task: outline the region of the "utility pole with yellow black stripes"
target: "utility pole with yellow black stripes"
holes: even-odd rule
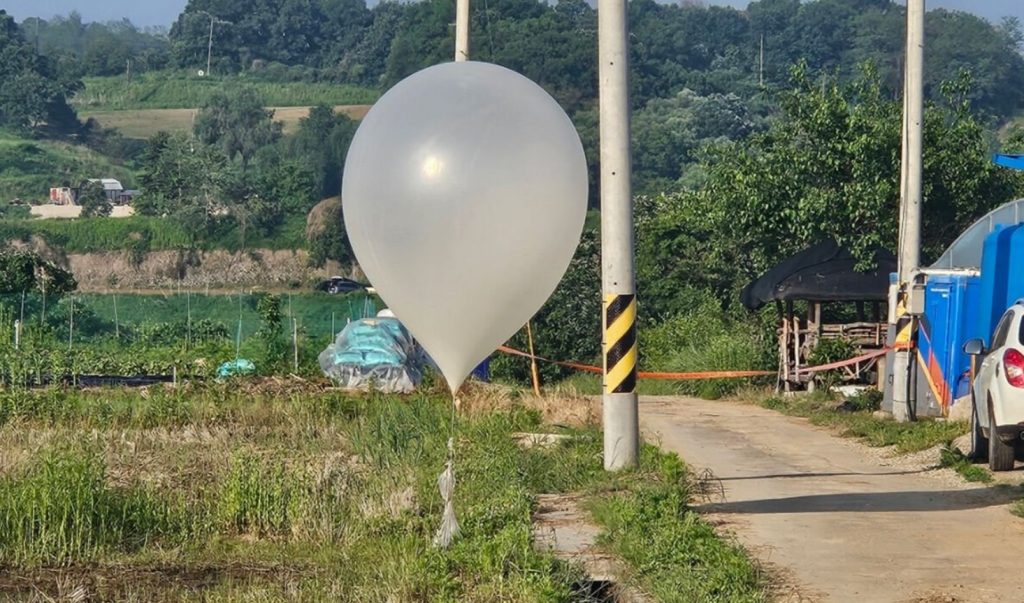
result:
[[[633,206],[631,183],[630,120],[628,73],[628,30],[625,0],[598,0],[601,209],[603,296],[603,400],[604,466],[608,471],[635,467],[639,456],[639,431],[637,383],[637,305],[635,284]]]

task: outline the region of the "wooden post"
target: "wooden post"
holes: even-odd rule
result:
[[[801,328],[799,316],[794,313],[792,315],[793,337],[794,367],[794,375],[799,381],[800,355],[800,332]]]
[[[528,340],[529,351],[531,358],[531,372],[534,394],[539,397],[541,396],[539,385],[539,376],[538,367],[535,355],[531,324],[529,320],[526,325]]]
[[[789,319],[787,315],[783,314],[781,320],[781,326],[779,338],[779,352],[785,391],[788,392],[791,390],[790,381],[790,372],[788,352],[789,324]]]

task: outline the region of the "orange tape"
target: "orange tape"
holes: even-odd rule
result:
[[[648,379],[673,380],[694,380],[720,378],[744,378],[764,376],[776,376],[776,371],[714,371],[692,372],[649,372],[639,371],[637,377]],[[537,360],[586,372],[598,374],[602,373],[601,367],[572,362],[558,361],[536,356]],[[502,345],[498,350],[504,353],[531,359],[531,354]]]
[[[747,371],[711,371],[689,372],[638,372],[638,378],[660,380],[691,380],[745,378],[778,375],[775,371],[751,370]],[[573,369],[596,374],[602,374],[601,367],[572,362],[553,360],[538,356],[533,356],[526,352],[505,346],[500,346],[497,350],[510,355],[533,359]],[[895,348],[887,347],[847,360],[814,367],[802,367],[796,373],[813,373],[840,368],[882,356]]]
[[[864,361],[883,356],[893,349],[888,347],[883,349],[874,351],[857,357],[846,360],[813,367],[802,367],[795,370],[796,374],[805,373],[813,373],[826,371],[853,365]]]

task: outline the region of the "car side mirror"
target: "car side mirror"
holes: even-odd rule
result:
[[[986,352],[983,340],[975,338],[967,341],[963,346],[964,353],[971,356],[977,356],[984,355]]]

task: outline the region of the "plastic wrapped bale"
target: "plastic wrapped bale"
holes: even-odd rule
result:
[[[326,375],[342,386],[350,389],[375,390],[387,393],[411,393],[420,384],[422,377],[422,364],[421,355],[411,335],[396,318],[366,318],[349,323],[338,335],[334,343],[328,346],[319,356],[319,364]]]
[[[222,364],[218,367],[217,374],[217,380],[224,380],[233,377],[250,375],[256,372],[256,366],[252,361],[243,358],[239,358],[233,361],[229,361]]]

